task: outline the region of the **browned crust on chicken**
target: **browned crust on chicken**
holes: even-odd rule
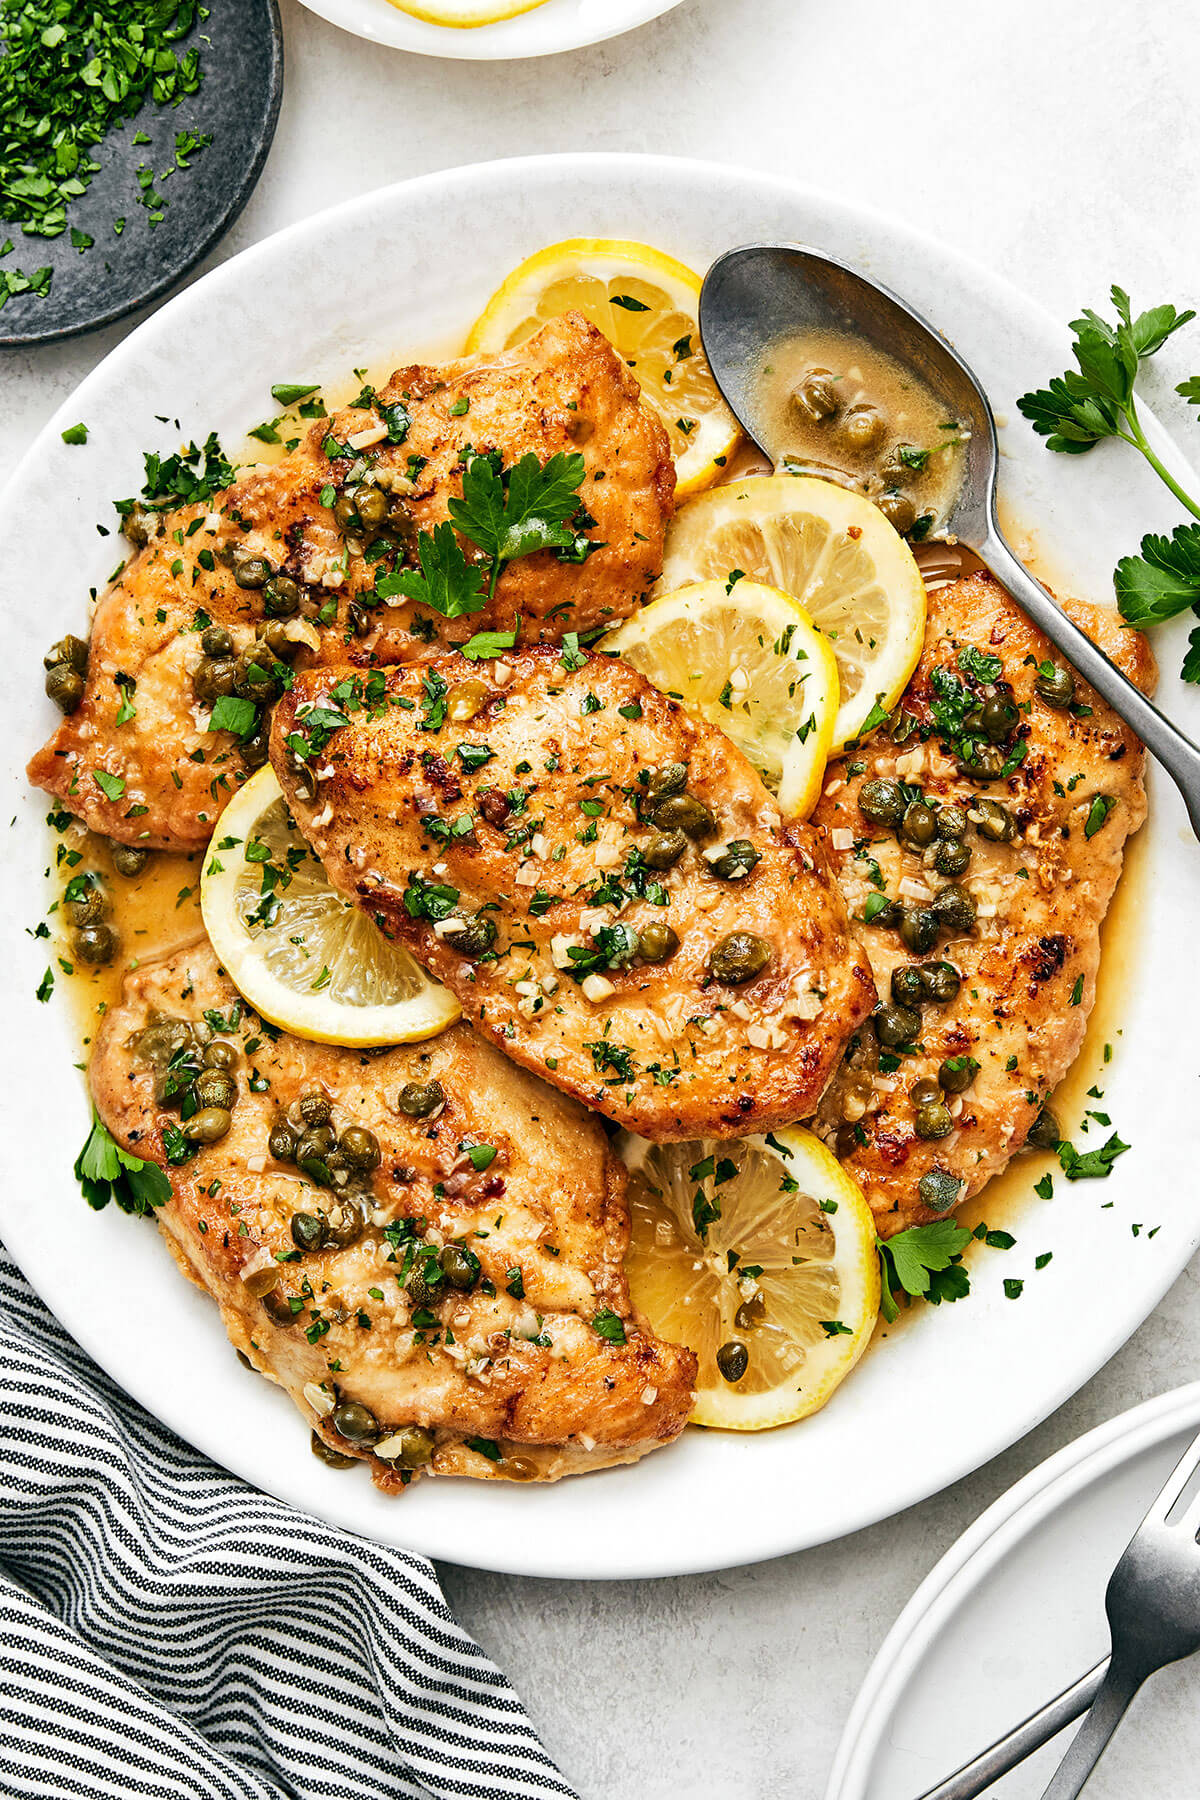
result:
[[[304,622],[295,621],[298,666],[314,660],[365,667],[425,655],[430,642],[458,644],[478,630],[521,628],[526,638],[551,640],[628,617],[660,572],[665,527],[673,508],[674,470],[663,426],[640,402],[638,384],[601,332],[574,313],[549,324],[525,344],[503,353],[397,372],[379,395],[385,406],[400,402],[411,420],[403,443],[382,442],[331,460],[325,449],[380,423],[376,411],[346,409],[310,426],[297,449],[273,467],[252,471],[211,501],[162,516],[162,531],[132,558],[98,603],[84,699],[28,765],[29,780],[58,797],[91,827],[123,842],[185,850],[202,846],[245,772],[233,733],[207,731],[211,705],[195,700],[191,677],[203,659],[198,634],[206,621],[229,631],[238,655],[252,645],[264,614],[262,589],[239,588],[223,556],[253,554],[302,585]],[[543,463],[560,451],[583,456],[585,471],[579,497],[596,523],[586,533],[598,546],[582,564],[568,564],[546,550],[508,564],[486,609],[451,622],[410,601],[374,605],[375,578],[387,562],[369,561],[360,542],[347,539],[321,495],[367,473],[404,505],[411,528],[406,555],[413,562],[415,537],[448,518],[448,501],[459,493],[465,448],[498,452],[506,468],[531,451]],[[110,800],[96,780],[95,770],[124,781],[124,790]],[[118,725],[124,690],[135,682],[136,715]]]
[[[470,1022],[510,1058],[619,1123],[649,1138],[721,1137],[771,1129],[812,1113],[850,1033],[874,1001],[873,987],[821,849],[806,826],[784,825],[773,797],[731,741],[614,658],[541,648],[475,666],[455,655],[388,672],[351,694],[343,671],[306,671],[277,707],[271,755],[293,813],[333,880],[459,997]],[[711,809],[714,829],[668,869],[636,868],[654,834],[643,805],[652,772],[685,763],[688,793]],[[456,947],[452,925],[420,915],[422,883],[450,892],[456,916],[481,914],[496,927],[494,953],[470,958]],[[289,734],[302,741],[311,709],[340,705],[350,719],[314,757],[316,799],[301,799]],[[737,986],[714,978],[709,965],[714,946],[738,931],[757,934],[772,948],[762,974]],[[624,962],[593,955],[605,930],[666,924],[680,947],[657,964],[629,951]],[[760,860],[743,879],[722,879],[704,853],[733,840],[748,840]],[[460,689],[479,703],[469,723],[454,722]]]
[[[427,1043],[367,1053],[265,1032],[202,944],[127,974],[121,1001],[100,1029],[90,1066],[92,1091],[103,1122],[126,1150],[164,1164],[163,1130],[180,1117],[155,1103],[153,1071],[137,1056],[136,1036],[156,1014],[203,1024],[205,1012],[222,1014],[224,1040],[239,1047],[238,1097],[229,1134],[170,1172],[174,1196],[156,1215],[181,1266],[218,1302],[231,1341],[258,1369],[287,1390],[311,1425],[338,1451],[370,1457],[374,1479],[388,1490],[403,1486],[401,1472],[335,1434],[319,1391],[365,1405],[387,1431],[415,1423],[435,1433],[437,1446],[427,1473],[538,1480],[636,1458],[676,1437],[687,1419],[695,1370],[692,1352],[656,1339],[633,1315],[623,1268],[629,1233],[624,1174],[597,1120],[508,1062],[463,1025]],[[304,1092],[321,1089],[333,1105],[336,1129],[358,1124],[376,1134],[383,1157],[361,1193],[368,1223],[356,1244],[298,1255],[289,1227],[293,1213],[331,1211],[338,1197],[268,1151],[271,1126]],[[388,1242],[388,1226],[423,1218],[426,1241],[461,1241],[477,1255],[491,1287],[430,1302],[435,1326],[414,1324],[415,1305],[402,1282],[405,1246]],[[395,1105],[403,1084],[438,1080],[446,1095],[444,1109],[427,1119],[410,1118]],[[279,1273],[278,1293],[299,1300],[294,1323],[278,1325],[253,1290]],[[622,1321],[626,1343],[606,1340],[592,1324],[604,1312]],[[476,1172],[462,1146],[487,1143],[497,1152],[487,1168]],[[499,1463],[465,1444],[469,1437],[499,1444]],[[511,1294],[519,1268],[525,1297]]]
[[[929,721],[930,673],[936,665],[956,670],[959,651],[967,645],[999,658],[1021,715],[1026,758],[1006,779],[980,786],[962,777],[936,735],[899,745],[880,732],[845,764],[832,765],[814,818],[834,846],[848,831],[854,845],[833,851],[835,866],[885,1003],[897,965],[948,960],[963,976],[957,998],[947,1006],[923,1005],[919,1051],[880,1069],[880,1047],[869,1029],[858,1034],[818,1113],[816,1128],[831,1140],[848,1123],[861,1139],[844,1158],[846,1168],[862,1185],[884,1236],[939,1216],[919,1200],[919,1178],[935,1168],[959,1179],[959,1200],[976,1192],[1020,1150],[1049,1093],[1078,1055],[1095,995],[1100,927],[1122,869],[1125,842],[1145,818],[1144,751],[1138,739],[1083,681],[1077,683],[1075,711],[1054,710],[1034,692],[1037,665],[1057,654],[994,579],[979,572],[931,595],[925,650],[903,703],[923,724]],[[980,799],[1000,801],[1018,822],[1013,843],[988,843],[972,826],[966,834],[973,860],[961,880],[976,900],[979,917],[971,932],[946,933],[923,958],[909,955],[893,927],[861,923],[877,867],[887,896],[896,898],[904,880],[936,891],[946,884],[919,853],[903,848],[895,833],[865,821],[856,802],[863,783],[881,777],[910,782],[936,803],[971,807]],[[955,1129],[940,1141],[916,1136],[912,1084],[935,1077],[943,1060],[962,1056],[977,1060],[980,1069],[965,1092],[950,1102]],[[1152,687],[1156,669],[1144,637],[1123,627],[1115,613],[1069,599],[1063,609],[1145,691]],[[1089,837],[1084,829],[1097,795],[1114,802],[1103,824]]]

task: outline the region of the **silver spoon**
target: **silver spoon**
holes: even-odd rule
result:
[[[808,330],[837,330],[874,345],[935,390],[969,432],[962,484],[944,530],[972,550],[1071,664],[1136,733],[1171,776],[1182,795],[1194,833],[1200,838],[1200,749],[1178,730],[1070,619],[1016,557],[1000,529],[996,512],[997,442],[991,406],[974,373],[940,333],[889,290],[829,256],[803,245],[754,244],[726,252],[713,264],[702,287],[699,320],[704,351],[725,400],[755,444],[775,464],[785,449],[773,436],[757,377],[769,349],[783,338]]]

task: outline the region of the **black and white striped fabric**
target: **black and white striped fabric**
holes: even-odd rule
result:
[[[143,1411],[94,1365],[47,1311],[0,1248],[0,1792],[6,1800],[131,1800],[393,1800],[578,1798],[553,1766],[509,1682],[457,1625],[428,1561],[339,1532],[252,1489],[208,1462]]]

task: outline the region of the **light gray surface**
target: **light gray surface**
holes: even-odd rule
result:
[[[628,38],[548,62],[469,66],[387,54],[326,27],[291,0],[283,0],[290,68],[279,133],[260,188],[225,246],[227,253],[340,198],[406,176],[480,158],[559,149],[647,150],[745,162],[891,211],[1004,273],[1064,320],[1083,304],[1101,305],[1114,279],[1141,301],[1200,301],[1198,237],[1200,30],[1190,1],[1013,0],[989,9],[943,0],[902,7],[885,0],[694,0]],[[638,1586],[541,1583],[446,1568],[446,1590],[464,1623],[513,1676],[553,1752],[587,1800],[817,1800],[853,1693],[893,1618],[932,1563],[984,1506],[1051,1450],[1138,1400],[1200,1375],[1200,1279],[1193,1267],[1134,1339],[1075,1400],[1004,1457],[922,1508],[836,1545],[749,1570]],[[1200,1721],[1175,1680],[1171,1714],[1142,1711],[1089,1791],[1098,1800],[1168,1800],[1194,1792]],[[5,478],[38,426],[123,332],[120,327],[56,348],[0,354],[0,479]],[[1200,364],[1200,335],[1169,344],[1145,390],[1171,429],[1199,440],[1171,386]],[[5,596],[6,603],[36,608],[36,596]],[[720,1495],[697,1493],[694,1504],[720,1507]]]

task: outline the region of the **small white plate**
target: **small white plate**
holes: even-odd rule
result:
[[[308,9],[341,28],[373,42],[431,56],[464,60],[508,60],[538,57],[579,48],[613,38],[674,9],[682,0],[551,0],[512,19],[485,26],[464,29],[429,23],[399,10],[390,0],[301,0]]]
[[[77,1043],[65,1006],[35,1002],[47,946],[29,934],[46,909],[47,801],[25,785],[23,764],[54,723],[42,690],[44,646],[84,624],[87,587],[102,586],[119,556],[111,498],[137,491],[145,449],[166,453],[214,428],[232,445],[269,410],[272,381],[327,382],[461,338],[501,278],[531,251],[577,233],[644,239],[702,270],[723,250],[752,238],[806,240],[869,271],[938,323],[976,366],[1002,417],[1002,492],[1068,570],[1075,593],[1110,597],[1112,566],[1147,531],[1170,530],[1179,512],[1137,457],[1119,444],[1080,458],[1050,455],[1015,411],[1015,396],[1065,366],[1066,333],[995,275],[893,221],[754,172],[651,156],[563,155],[454,169],[361,197],[252,246],[173,299],[113,350],[47,424],[0,498],[0,665],[7,755],[0,766],[0,817],[11,822],[0,863],[0,915],[6,920],[4,1090],[8,1127],[0,1136],[0,1235],[67,1328],[114,1377],[176,1431],[253,1483],[359,1533],[461,1563],[557,1577],[647,1577],[732,1566],[828,1541],[920,1501],[1013,1443],[1090,1377],[1151,1311],[1195,1251],[1196,1046],[1184,1022],[1200,1016],[1200,956],[1193,955],[1198,850],[1171,784],[1154,780],[1128,995],[1102,1104],[1133,1147],[1104,1182],[1081,1183],[989,1221],[1015,1232],[1016,1249],[973,1253],[970,1300],[920,1309],[869,1353],[825,1410],[796,1427],[752,1436],[696,1431],[638,1465],[549,1486],[425,1480],[399,1500],[384,1498],[360,1470],[339,1473],[317,1463],[291,1402],[235,1361],[212,1303],[183,1280],[155,1231],[116,1212],[90,1213],[70,1174],[87,1122]],[[1200,696],[1177,679],[1187,626],[1181,621],[1158,636],[1165,707],[1195,732]],[[61,430],[82,420],[91,430],[85,448],[63,445]],[[1003,1292],[1011,1277],[1026,1282],[1019,1301]],[[1180,464],[1151,421],[1159,449]]]
[[[1200,1382],[1145,1403],[1095,1429],[1047,1460],[988,1509],[939,1562],[903,1610],[876,1657],[845,1726],[825,1800],[916,1800],[1095,1666],[1110,1647],[1103,1599],[1112,1568],[1200,1424]],[[1142,1692],[1088,1789],[1089,1798],[1176,1793],[1170,1774],[1200,1756],[1200,1710],[1195,1703],[1200,1670],[1191,1659],[1157,1674]],[[1041,1794],[1076,1725],[1008,1775],[996,1791],[1006,1800],[1032,1800]],[[1169,1729],[1169,1759],[1158,1779],[1155,1759]]]

